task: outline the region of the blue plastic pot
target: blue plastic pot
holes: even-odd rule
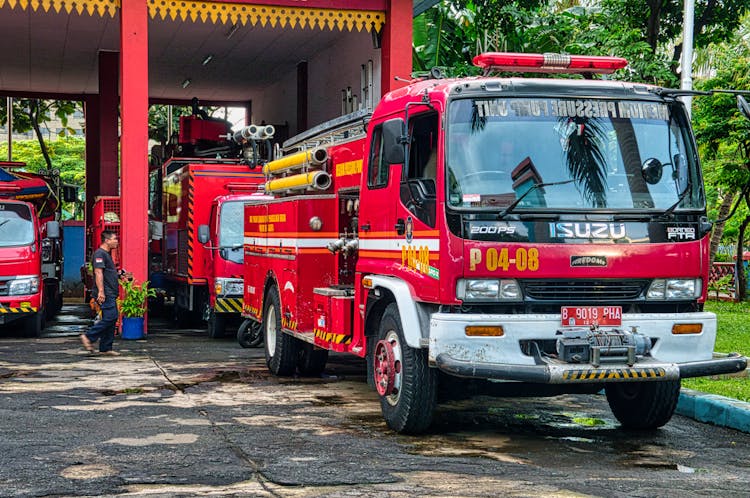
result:
[[[121,335],[122,339],[131,340],[144,339],[144,317],[122,317],[122,333]]]

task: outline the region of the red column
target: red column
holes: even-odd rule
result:
[[[119,195],[118,140],[119,86],[119,53],[112,51],[100,51],[98,58],[99,102],[99,163],[100,181],[98,195],[115,196]]]
[[[84,114],[86,130],[86,159],[85,190],[86,188],[85,221],[87,226],[92,223],[91,216],[91,212],[95,197],[100,195],[100,141],[99,137],[100,129],[99,125],[100,121],[99,100],[99,95],[88,95],[84,102]]]
[[[412,0],[387,0],[386,20],[381,37],[381,93],[383,94],[407,84],[394,80],[397,76],[404,79],[409,79],[412,71]]]
[[[148,61],[148,13],[146,0],[122,0],[120,14],[121,48],[121,90],[122,94],[121,115],[122,126],[121,145],[121,250],[123,266],[126,270],[131,271],[139,282],[147,279],[148,209]]]

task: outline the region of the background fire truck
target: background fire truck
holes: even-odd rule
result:
[[[62,270],[63,258],[59,214],[60,206],[59,177],[23,172],[25,164],[16,162],[0,162],[0,323],[7,324],[22,319],[25,335],[35,337],[41,335],[46,319],[55,315],[62,308]],[[66,191],[66,200],[74,200],[75,193]]]
[[[329,350],[367,357],[368,377],[376,387],[386,423],[397,432],[418,433],[430,427],[439,388],[464,378],[463,386],[485,384],[503,392],[550,395],[572,392],[596,393],[603,388],[615,417],[627,428],[652,429],[669,422],[677,403],[681,378],[741,371],[747,360],[735,354],[714,358],[715,315],[703,311],[708,275],[709,229],[697,152],[679,91],[615,81],[493,77],[491,71],[608,74],[627,65],[621,58],[493,53],[476,56],[475,63],[487,71],[483,78],[417,80],[384,96],[368,121],[366,134],[357,115],[324,125],[284,142],[285,156],[265,164],[266,188],[275,200],[245,207],[245,316],[263,332],[268,367],[276,375],[316,374],[323,370]]]
[[[272,126],[249,126],[233,134],[227,121],[211,118],[198,109],[195,101],[193,116],[181,116],[178,142],[159,170],[159,182],[152,182],[152,187],[162,190],[151,213],[160,221],[154,225],[151,253],[151,277],[155,286],[163,286],[174,299],[174,316],[179,327],[194,326],[204,319],[208,324],[208,335],[213,338],[222,336],[229,321],[239,317],[242,309],[243,209],[244,203],[267,198],[261,191],[263,176],[255,164],[261,154],[268,153],[274,130]]]

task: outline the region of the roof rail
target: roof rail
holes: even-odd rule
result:
[[[362,137],[366,134],[366,123],[373,111],[364,109],[327,121],[286,140],[282,145],[282,149],[286,155],[296,150],[305,150],[321,146],[332,145],[343,141],[347,141]]]

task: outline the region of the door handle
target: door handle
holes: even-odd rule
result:
[[[395,230],[398,235],[403,235],[405,232],[406,228],[404,219],[399,218],[394,226]]]
[[[364,232],[370,231],[371,227],[369,223],[367,224],[365,224],[360,227],[360,230]]]

